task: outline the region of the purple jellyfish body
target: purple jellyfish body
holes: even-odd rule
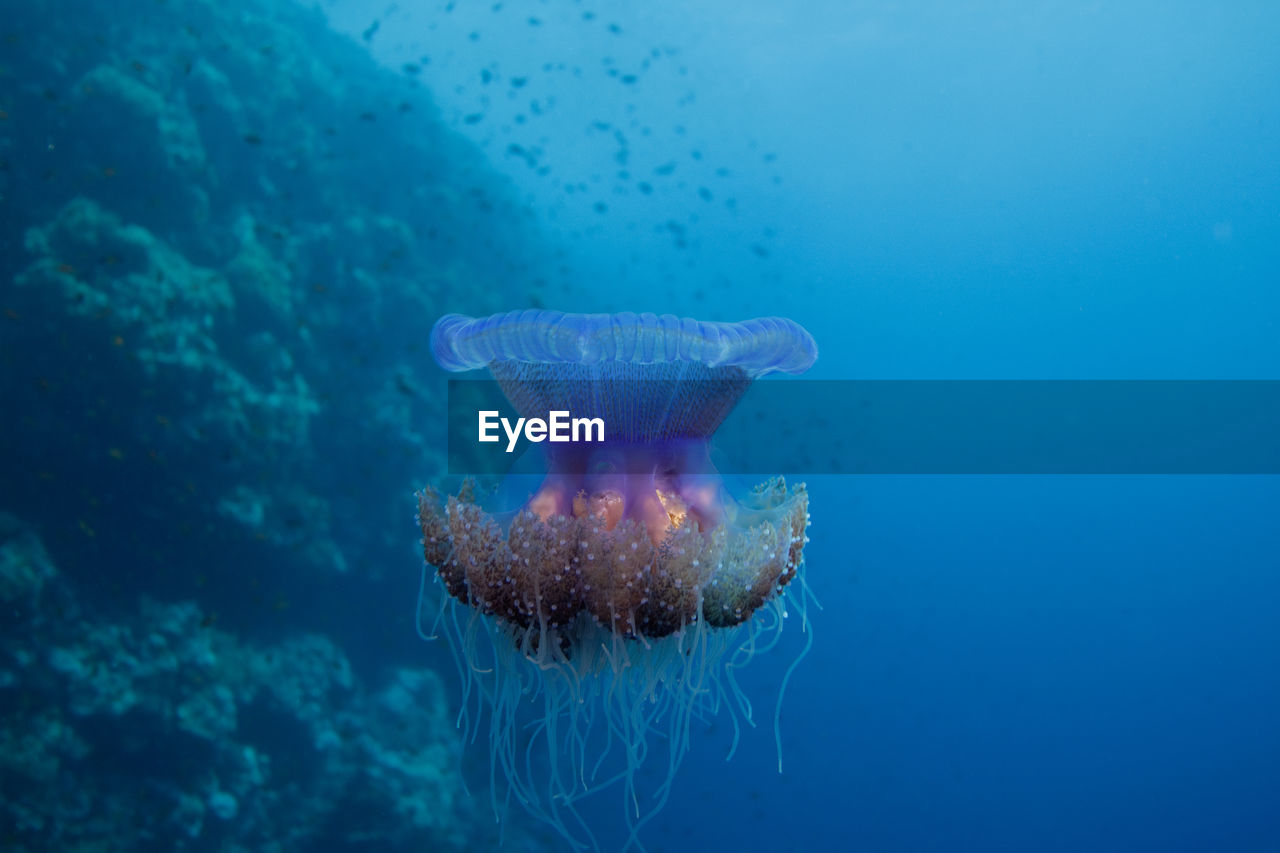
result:
[[[804,614],[803,553],[809,520],[807,491],[775,477],[739,500],[729,497],[708,455],[708,440],[755,378],[771,372],[801,373],[816,360],[816,344],[802,326],[779,317],[720,324],[649,314],[586,315],[526,310],[476,319],[451,314],[438,320],[430,337],[434,357],[448,371],[488,368],[521,417],[535,417],[557,410],[595,413],[607,424],[605,442],[543,445],[548,475],[505,524],[479,506],[471,483],[445,501],[430,487],[418,495],[424,557],[447,592],[437,622],[451,628],[465,683],[463,717],[470,726],[488,718],[496,811],[503,813],[502,789],[558,828],[576,846],[597,846],[574,805],[581,797],[617,781],[624,785],[630,834],[626,845],[640,847],[636,832],[662,806],[688,742],[690,722],[729,708],[737,731],[740,718],[752,722],[750,703],[738,688],[733,671],[776,640],[789,602],[799,611],[807,643],[811,637]],[[635,772],[651,756],[651,733],[666,747],[666,780],[642,799]],[[517,723],[523,706],[542,698],[541,716],[530,727]]]

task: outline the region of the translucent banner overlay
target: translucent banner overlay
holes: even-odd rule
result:
[[[1280,474],[1280,381],[813,381],[785,379],[755,382],[710,439],[711,461],[724,474]],[[520,417],[495,381],[450,380],[448,395],[448,467],[453,475],[507,473],[524,454],[549,452],[551,467],[587,462],[639,474],[653,465],[652,454],[595,453],[596,444],[531,442],[523,428],[513,446],[501,417],[513,428]],[[688,383],[563,383],[539,399],[566,401],[564,418],[603,418],[606,448],[617,436],[636,429],[635,422],[662,423],[668,417],[696,423],[700,412],[716,409],[714,395],[725,390]],[[479,442],[479,412],[496,412],[489,419],[495,442]]]

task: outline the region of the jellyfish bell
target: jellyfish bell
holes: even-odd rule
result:
[[[597,846],[575,806],[583,796],[620,782],[628,804],[628,846],[639,847],[638,830],[664,803],[676,769],[688,746],[690,722],[728,708],[737,732],[740,719],[752,722],[750,706],[733,673],[780,632],[788,602],[800,612],[806,647],[811,637],[804,614],[803,553],[809,520],[807,491],[775,477],[739,499],[729,496],[707,450],[711,437],[755,378],[773,372],[802,373],[816,360],[816,344],[802,326],[779,317],[724,324],[649,314],[570,314],[548,311],[519,311],[482,318],[446,315],[431,330],[431,348],[438,365],[451,372],[487,368],[521,417],[539,417],[556,410],[600,418],[605,440],[544,444],[546,476],[508,517],[487,512],[471,484],[444,500],[430,487],[418,495],[424,557],[445,591],[436,621],[451,632],[465,684],[463,719],[474,733],[487,720],[495,809],[501,817],[508,794],[556,827],[576,846]],[[658,741],[666,751],[666,780],[653,791],[639,792],[636,773]],[[540,699],[540,715],[528,730],[516,721]]]

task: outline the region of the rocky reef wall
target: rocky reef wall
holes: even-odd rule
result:
[[[479,154],[439,123],[427,85],[376,67],[360,47],[329,32],[320,14],[289,2],[188,0],[54,1],[16,8],[0,27],[0,443],[8,458],[0,485],[0,591],[13,617],[0,630],[0,753],[5,763],[0,836],[20,850],[95,844],[115,849],[310,849],[341,839],[392,848],[454,849],[492,836],[491,824],[463,792],[443,685],[427,664],[440,662],[413,640],[412,489],[440,463],[436,426],[443,403],[429,391],[426,330],[448,309],[481,314],[520,303],[519,288],[546,260],[533,222]]]

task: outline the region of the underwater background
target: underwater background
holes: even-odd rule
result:
[[[812,379],[1280,379],[1280,8],[1271,3],[435,2],[232,0],[7,3],[0,19],[0,638],[0,845],[13,850],[491,850],[564,850],[565,840],[514,808],[503,829],[489,807],[487,745],[464,745],[455,721],[461,686],[448,648],[419,640],[414,623],[421,567],[413,490],[443,475],[445,383],[425,341],[436,317],[542,307],[568,311],[653,311],[721,321],[780,314],[806,326],[820,345]],[[732,733],[724,718],[699,725],[666,807],[641,833],[647,850],[1280,850],[1280,481],[1274,476],[827,476],[807,475],[813,521],[806,553],[814,647],[791,677],[781,713],[781,775],[771,724],[778,683],[804,644],[796,630],[742,673],[758,722],[726,764]],[[620,797],[605,791],[584,807],[606,851],[625,838]]]

